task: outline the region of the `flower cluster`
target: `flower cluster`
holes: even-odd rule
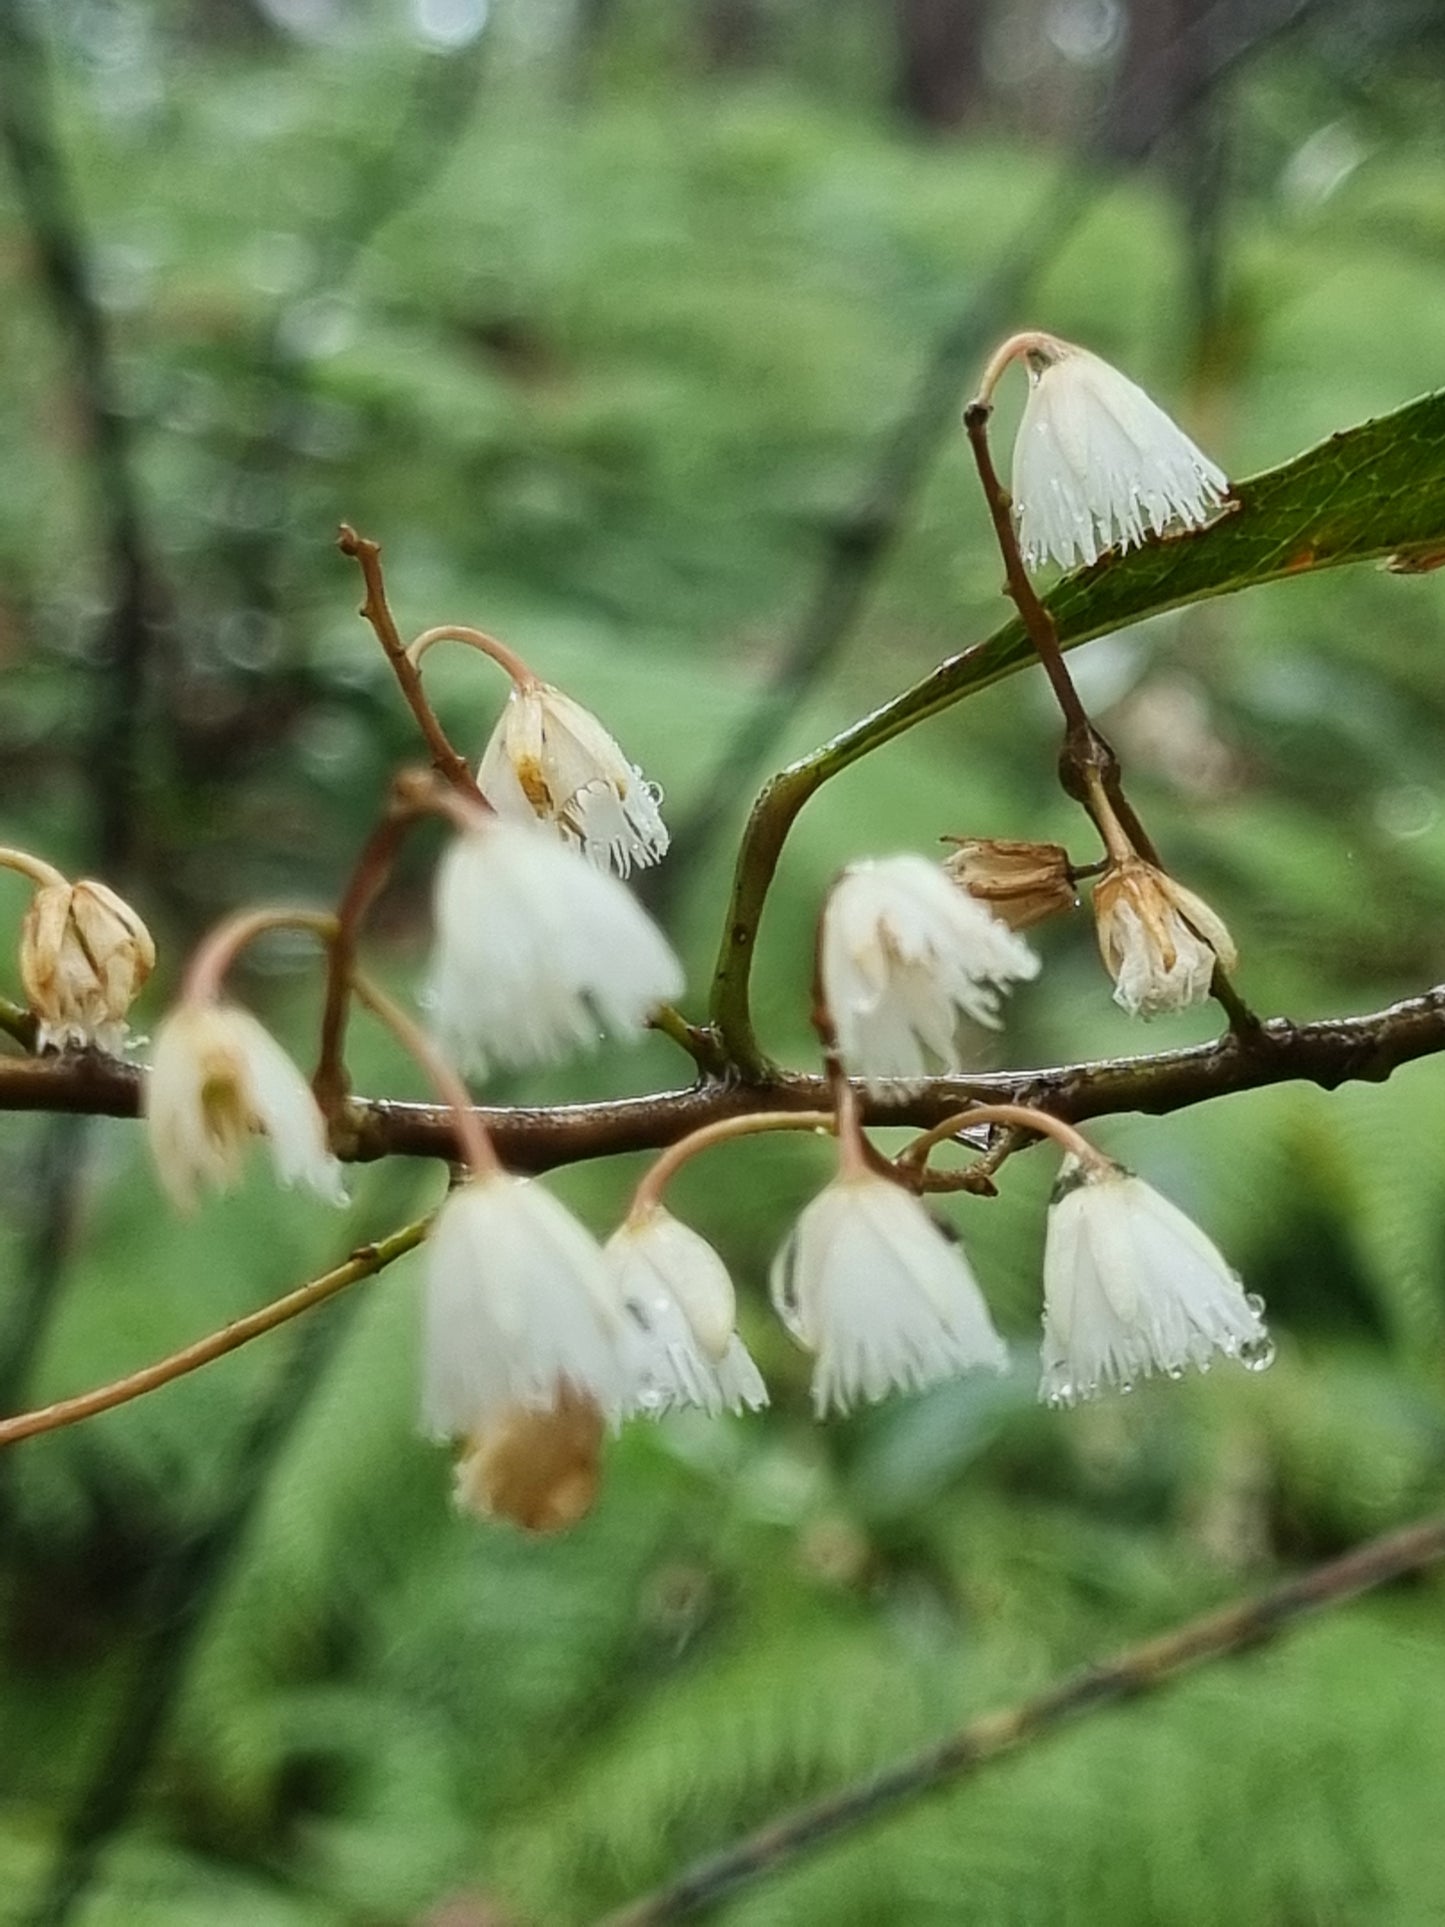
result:
[[[159,1182],[180,1209],[237,1182],[253,1142],[264,1141],[277,1180],[343,1205],[342,1161],[357,1146],[342,1049],[351,999],[381,1018],[426,1069],[453,1121],[460,1170],[427,1239],[421,1415],[427,1433],[458,1444],[457,1502],[543,1532],[573,1524],[593,1503],[606,1434],[626,1421],[693,1409],[712,1416],[764,1407],[766,1385],[737,1328],[737,1296],[722,1255],[661,1203],[664,1183],[679,1164],[729,1135],[799,1125],[837,1132],[837,1172],[802,1212],[771,1267],[771,1300],[786,1330],[812,1357],[812,1402],[819,1417],[969,1373],[1005,1373],[1011,1361],[962,1246],[923,1202],[932,1147],[971,1125],[1061,1137],[1067,1154],[1044,1234],[1040,1397],[1061,1405],[1231,1357],[1256,1368],[1272,1356],[1259,1305],[1188,1218],[1057,1120],[1016,1105],[972,1106],[888,1164],[862,1134],[859,1096],[895,1104],[970,1062],[969,1025],[998,1029],[1005,995],[1041,970],[1021,932],[1076,907],[1081,878],[1091,877],[1099,949],[1124,1009],[1145,1018],[1221,994],[1236,951],[1220,918],[1161,868],[1102,755],[1089,765],[1086,807],[1106,846],[1104,860],[1078,869],[1061,845],[963,837],[944,863],[911,852],[851,862],[828,889],[817,931],[814,1018],[829,1070],[830,1112],[730,1117],[670,1146],[643,1180],[621,1225],[602,1243],[541,1184],[504,1169],[462,1077],[550,1063],[603,1037],[636,1038],[653,1022],[717,1048],[726,1035],[692,1031],[670,1006],[684,988],[681,963],[624,881],[668,851],[659,794],[596,718],[481,630],[428,629],[403,654],[389,628],[382,637],[443,776],[402,776],[336,912],[246,911],[218,927],[197,950],[155,1038],[143,1109]],[[1226,480],[1139,390],[1082,349],[1034,334],[1000,350],[986,387],[1012,354],[1025,359],[1031,386],[1014,460],[1015,547],[1002,494],[990,495],[1015,587],[1028,560],[1094,561],[1103,548],[1202,523],[1224,500]],[[35,887],[21,933],[20,973],[31,1014],[8,1027],[43,1050],[119,1050],[156,951],[140,917],[103,884],[68,879],[24,852],[0,851]],[[452,833],[435,872],[432,961],[417,1023],[357,968],[362,922],[411,823],[441,815]],[[327,960],[320,1060],[311,1081],[255,1017],[224,994],[225,976],[244,945],[281,924],[307,930]],[[512,685],[473,777],[420,694],[420,660],[440,640],[466,642],[507,673]],[[375,546],[343,532],[368,573],[368,612],[379,604]]]

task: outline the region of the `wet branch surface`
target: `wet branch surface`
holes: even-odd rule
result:
[[[1252,1033],[1167,1052],[1049,1067],[934,1078],[916,1095],[862,1099],[865,1123],[929,1128],[973,1101],[1024,1101],[1073,1124],[1128,1111],[1160,1116],[1216,1098],[1287,1082],[1307,1082],[1328,1090],[1349,1082],[1383,1082],[1400,1066],[1445,1049],[1445,984],[1372,1013],[1297,1024],[1273,1018]],[[755,1079],[708,1079],[688,1089],[546,1108],[478,1106],[479,1113],[509,1168],[535,1173],[598,1157],[663,1148],[701,1126],[750,1111],[827,1109],[827,1080],[819,1074],[780,1072]],[[144,1073],[136,1066],[92,1052],[0,1061],[0,1109],[133,1118],[140,1114]],[[443,1106],[355,1096],[347,1101],[339,1135],[341,1155],[360,1163],[397,1155],[454,1159],[459,1151],[450,1113]]]

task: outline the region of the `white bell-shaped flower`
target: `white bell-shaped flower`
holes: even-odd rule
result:
[[[1114,1000],[1130,1015],[1146,1018],[1183,1009],[1208,999],[1216,963],[1231,973],[1238,963],[1237,951],[1227,928],[1206,902],[1155,866],[1135,857],[1114,865],[1096,884],[1093,899],[1097,936],[1103,961],[1115,983]]]
[[[458,1186],[442,1205],[427,1241],[424,1302],[422,1424],[433,1437],[476,1438],[517,1410],[552,1412],[568,1395],[591,1403],[608,1419],[621,1415],[626,1395],[621,1304],[600,1246],[559,1201],[539,1185],[501,1173],[483,1173]]]
[[[656,1417],[671,1409],[697,1407],[714,1416],[724,1410],[760,1409],[769,1402],[766,1388],[755,1364],[735,1329],[735,1293],[727,1270],[715,1248],[659,1205],[651,1204],[629,1216],[604,1247],[629,1322],[625,1347],[630,1373],[629,1411]]]
[[[519,1066],[558,1057],[572,1047],[594,1045],[601,1033],[638,1034],[653,1011],[682,991],[683,970],[663,936],[626,888],[535,824],[490,818],[457,836],[441,860],[436,883],[436,944],[427,999],[438,1035],[464,1067],[483,1074],[491,1065]]]
[[[986,1303],[960,1248],[940,1229],[916,1197],[882,1175],[844,1173],[807,1206],[771,1269],[772,1301],[793,1336],[817,1355],[812,1390],[817,1416],[878,1400],[894,1390],[919,1390],[933,1382],[977,1369],[1004,1371],[1007,1351],[993,1326]]]
[[[1056,1405],[1070,1405],[1112,1387],[1124,1391],[1155,1372],[1178,1379],[1190,1366],[1206,1371],[1217,1353],[1257,1370],[1269,1365],[1275,1352],[1262,1319],[1262,1300],[1246,1293],[1219,1251],[1189,1218],[1144,1182],[1116,1166],[1087,1167],[1071,1156],[1064,1163],[1048,1214],[1045,1249],[1041,1397]]]
[[[239,1179],[249,1145],[257,1133],[265,1137],[278,1180],[285,1185],[302,1185],[330,1204],[347,1203],[340,1165],[329,1149],[325,1122],[303,1074],[256,1017],[236,1005],[185,1000],[158,1027],[144,1102],[150,1150],[162,1185],[180,1209],[193,1209],[199,1185],[228,1190]]]
[[[1014,450],[1011,491],[1022,553],[1032,566],[1051,558],[1066,567],[1094,562],[1105,549],[1130,547],[1173,526],[1198,527],[1208,520],[1229,489],[1226,476],[1136,384],[1088,350],[1048,337],[1038,337],[1026,356],[1030,387]]]
[[[1026,944],[937,865],[920,855],[907,854],[849,865],[831,890],[823,914],[820,956],[822,985],[845,1068],[873,1090],[916,1088],[929,1074],[931,1056],[944,1071],[960,1068],[955,1031],[961,1014],[993,1028],[999,1025],[999,987],[1036,976],[1040,963]]]
[[[643,868],[660,860],[669,847],[669,837],[659,811],[659,792],[649,784],[594,715],[554,686],[536,681],[515,686],[485,751],[478,773],[479,788],[497,811],[510,819],[548,823],[597,866],[626,878],[634,864]]]

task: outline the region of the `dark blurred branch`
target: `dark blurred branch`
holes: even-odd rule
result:
[[[90,460],[90,477],[108,580],[105,595],[108,607],[88,768],[96,865],[109,875],[124,878],[137,850],[143,773],[141,723],[148,662],[159,636],[160,590],[144,531],[128,421],[120,404],[105,317],[90,287],[83,230],[53,124],[44,52],[21,3],[0,6],[0,134],[57,327],[68,344],[73,366],[75,401]]]
[[[1335,1606],[1445,1559],[1445,1515],[1374,1539],[1259,1596],[1194,1619],[1170,1633],[1135,1646],[1072,1675],[1014,1708],[982,1717],[943,1740],[854,1787],[802,1807],[689,1870],[657,1892],[606,1917],[599,1927],[655,1927],[710,1911],[726,1894],[777,1871],[824,1843],[862,1827],[960,1779],[1088,1714],[1170,1685],[1200,1664],[1253,1651],[1313,1612]]]
[[[1299,1024],[1272,1018],[1254,1031],[1175,1051],[1054,1067],[933,1078],[915,1095],[861,1099],[867,1123],[928,1128],[975,1100],[1029,1103],[1073,1124],[1120,1113],[1168,1114],[1206,1101],[1286,1082],[1307,1082],[1329,1090],[1351,1081],[1382,1082],[1405,1063],[1445,1050],[1445,984],[1370,1014]],[[701,1126],[752,1111],[828,1109],[827,1081],[820,1075],[777,1071],[755,1082],[707,1080],[692,1088],[599,1102],[548,1107],[477,1107],[506,1165],[518,1171],[539,1172],[592,1158],[663,1148]],[[140,1114],[144,1074],[138,1067],[96,1054],[74,1053],[58,1057],[0,1060],[0,1111],[48,1111],[132,1118]],[[408,1155],[455,1160],[458,1150],[450,1112],[441,1106],[353,1096],[346,1105],[339,1124],[340,1154],[356,1162]]]

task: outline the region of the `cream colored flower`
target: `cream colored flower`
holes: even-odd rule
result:
[[[1097,356],[1068,343],[1041,336],[1026,357],[1031,386],[1015,444],[1011,489],[1022,552],[1032,566],[1051,558],[1065,566],[1094,562],[1108,547],[1128,548],[1175,525],[1194,527],[1204,524],[1229,490],[1226,476],[1140,388]]]
[[[423,1347],[422,1423],[432,1436],[466,1438],[486,1433],[517,1410],[548,1412],[568,1392],[590,1402],[608,1419],[619,1417],[626,1403],[627,1382],[622,1351],[623,1313],[609,1268],[595,1240],[558,1200],[537,1184],[500,1174],[475,1176],[453,1191],[442,1206],[426,1245]]]
[[[439,1036],[464,1066],[482,1074],[492,1065],[518,1066],[559,1057],[572,1047],[594,1045],[601,1033],[639,1034],[656,1007],[673,999],[683,988],[682,968],[661,933],[624,886],[537,826],[493,818],[457,836],[440,861],[436,887],[436,943],[427,1001]]]
[[[1115,984],[1114,1000],[1131,1015],[1148,1018],[1207,1000],[1216,962],[1232,973],[1239,959],[1227,927],[1204,901],[1144,859],[1132,858],[1113,865],[1095,884],[1093,903],[1100,953]]]
[[[1028,928],[1055,914],[1074,908],[1078,900],[1067,850],[1056,844],[995,839],[949,838],[957,846],[943,866],[951,877],[1013,931]]]
[[[325,1123],[303,1075],[284,1050],[254,1016],[235,1005],[184,1001],[159,1025],[145,1098],[145,1113],[152,1156],[162,1185],[181,1209],[193,1209],[201,1184],[225,1191],[238,1181],[249,1145],[256,1134],[265,1136],[278,1180],[285,1185],[302,1184],[328,1203],[347,1203],[340,1166],[328,1147]]]
[[[627,1218],[604,1247],[628,1321],[625,1349],[630,1373],[629,1411],[654,1416],[682,1407],[697,1407],[714,1416],[724,1410],[759,1409],[769,1403],[766,1388],[750,1355],[735,1331],[735,1293],[723,1260],[705,1240],[657,1204]]]
[[[1180,1378],[1190,1366],[1206,1371],[1216,1353],[1261,1370],[1274,1356],[1258,1297],[1248,1296],[1218,1250],[1189,1218],[1145,1183],[1120,1168],[1085,1168],[1073,1157],[1066,1158],[1048,1215],[1045,1250],[1041,1396],[1053,1405],[1069,1405],[1112,1387],[1127,1392],[1136,1381],[1155,1373]]]
[[[127,1014],[154,966],[156,953],[151,935],[137,913],[105,884],[86,879],[75,883],[46,883],[36,890],[21,925],[20,971],[30,1009],[39,1021],[38,1039],[41,1049],[73,1045],[119,1052],[127,1035]]]
[[[850,865],[831,889],[823,914],[820,955],[822,985],[845,1067],[874,1090],[915,1087],[929,1074],[929,1054],[946,1070],[960,1068],[955,1032],[961,1013],[990,1028],[999,1026],[999,987],[1037,975],[1038,960],[1020,938],[952,881],[942,867],[919,855],[904,855]]]
[[[514,688],[485,752],[478,774],[479,788],[500,814],[519,821],[537,820],[550,825],[598,866],[626,877],[634,864],[645,867],[658,861],[668,850],[669,837],[659,811],[659,793],[627,758],[596,717],[553,685],[539,682]]]
[[[985,1301],[959,1247],[941,1232],[917,1198],[881,1175],[842,1175],[807,1206],[772,1269],[772,1301],[791,1333],[816,1356],[812,1395],[817,1415],[882,1398],[895,1389],[915,1390],[968,1370],[1006,1370],[1007,1352],[992,1324]]]

